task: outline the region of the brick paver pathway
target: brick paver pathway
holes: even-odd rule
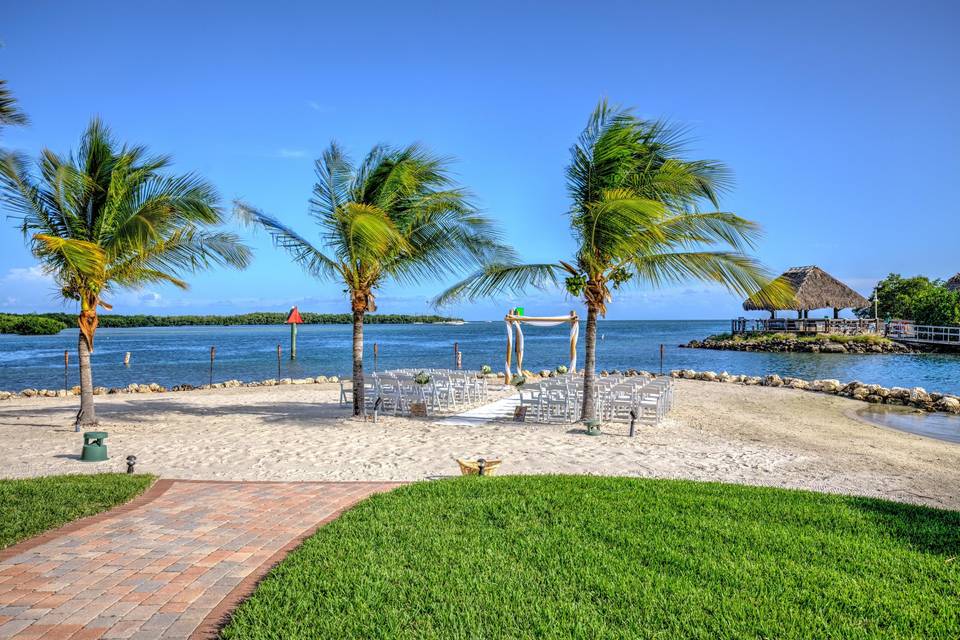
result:
[[[370,493],[394,489],[395,483],[246,483],[161,480],[134,502],[0,551],[0,638],[86,639],[91,638],[214,638],[226,614],[252,591],[258,579],[306,536]]]

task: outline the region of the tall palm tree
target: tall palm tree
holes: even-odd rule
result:
[[[169,176],[162,172],[171,164],[167,156],[149,156],[144,146],[118,146],[105,125],[95,118],[84,133],[78,153],[65,158],[45,149],[38,160],[38,176],[32,175],[24,159],[9,154],[0,163],[0,186],[34,255],[56,282],[65,299],[79,302],[79,329],[78,348],[82,403],[76,419],[77,429],[96,425],[90,357],[98,324],[98,307],[112,308],[105,298],[117,288],[134,288],[153,283],[168,283],[185,290],[188,286],[180,276],[218,265],[242,268],[250,262],[251,252],[235,234],[215,229],[224,220],[217,193],[211,184],[192,174]]]
[[[741,294],[783,295],[768,285],[769,276],[756,260],[745,253],[759,236],[759,226],[732,213],[700,210],[704,204],[719,209],[719,193],[730,184],[730,173],[721,162],[683,159],[683,133],[660,121],[648,121],[603,101],[597,106],[571,152],[571,160],[565,172],[571,204],[568,217],[577,248],[571,260],[537,264],[494,263],[443,292],[435,301],[438,306],[459,298],[474,299],[507,291],[519,293],[529,286],[543,287],[563,282],[568,293],[583,300],[587,308],[582,416],[584,420],[595,418],[594,388],[597,318],[604,315],[615,290],[628,283],[654,286],[691,279],[718,283]]]
[[[488,262],[505,260],[513,254],[503,247],[490,222],[471,205],[467,192],[454,184],[448,174],[448,160],[434,155],[417,144],[398,149],[376,145],[360,164],[356,166],[334,142],[315,163],[316,179],[309,211],[319,227],[320,243],[315,244],[274,217],[238,200],[234,205],[239,217],[268,230],[277,245],[287,251],[310,275],[322,279],[334,279],[343,283],[350,300],[353,322],[353,414],[363,413],[363,315],[376,310],[375,291],[388,279],[409,285],[451,274],[463,274]]]

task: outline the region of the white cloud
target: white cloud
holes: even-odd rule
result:
[[[1,281],[8,283],[25,283],[48,282],[52,280],[50,276],[44,272],[40,265],[36,265],[26,268],[10,268]]]
[[[280,148],[275,154],[277,158],[294,159],[303,158],[308,156],[308,151],[303,149]]]
[[[147,291],[139,294],[139,302],[140,302],[149,306],[161,306],[162,297],[159,293],[151,291]]]
[[[334,108],[331,106],[322,104],[313,100],[306,102],[310,109],[320,113],[328,113],[334,111]]]

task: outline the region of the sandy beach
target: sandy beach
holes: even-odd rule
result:
[[[338,402],[338,386],[326,384],[224,389],[177,393],[98,396],[97,407],[112,459],[103,463],[80,462],[81,437],[71,426],[77,398],[17,399],[0,403],[0,433],[7,444],[0,452],[0,476],[7,478],[125,470],[125,456],[137,455],[137,470],[169,478],[227,480],[419,480],[457,473],[455,457],[503,458],[502,474],[595,474],[708,480],[862,495],[960,509],[960,445],[870,425],[854,415],[864,404],[844,398],[791,390],[679,380],[674,411],[659,427],[640,427],[636,437],[628,438],[625,425],[608,425],[601,437],[587,437],[574,425],[519,424],[504,420],[480,426],[454,426],[435,419],[381,417],[378,424],[354,420]]]

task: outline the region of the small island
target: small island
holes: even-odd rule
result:
[[[921,349],[904,345],[882,336],[873,334],[855,335],[834,334],[816,335],[806,335],[794,333],[765,333],[752,335],[732,334],[727,333],[709,336],[703,340],[693,340],[680,347],[724,350],[773,352],[789,352],[853,354],[894,353],[918,353]]]
[[[792,267],[776,279],[776,283],[784,285],[793,293],[789,301],[773,304],[762,292],[745,300],[742,308],[747,311],[768,311],[771,317],[760,319],[737,318],[731,321],[731,332],[710,336],[702,340],[693,340],[680,347],[742,351],[876,354],[954,351],[960,344],[960,330],[957,326],[960,312],[960,293],[955,285],[920,277],[908,279],[892,274],[878,284],[873,299],[867,299],[817,266]],[[811,317],[811,311],[832,308],[832,316]],[[857,318],[840,318],[840,311],[853,308]],[[778,312],[795,311],[796,318],[777,317]],[[893,316],[912,320],[883,321],[879,318]]]
[[[171,327],[190,326],[280,325],[285,323],[288,314],[284,312],[255,312],[238,315],[182,315],[172,316],[99,314],[99,327],[104,328]],[[77,327],[77,315],[67,313],[43,313],[39,314],[0,314],[0,333],[27,335],[53,335],[65,329]],[[463,319],[435,315],[382,314],[370,314],[365,317],[366,324],[463,324]],[[308,312],[300,312],[304,324],[352,324],[352,315]]]

